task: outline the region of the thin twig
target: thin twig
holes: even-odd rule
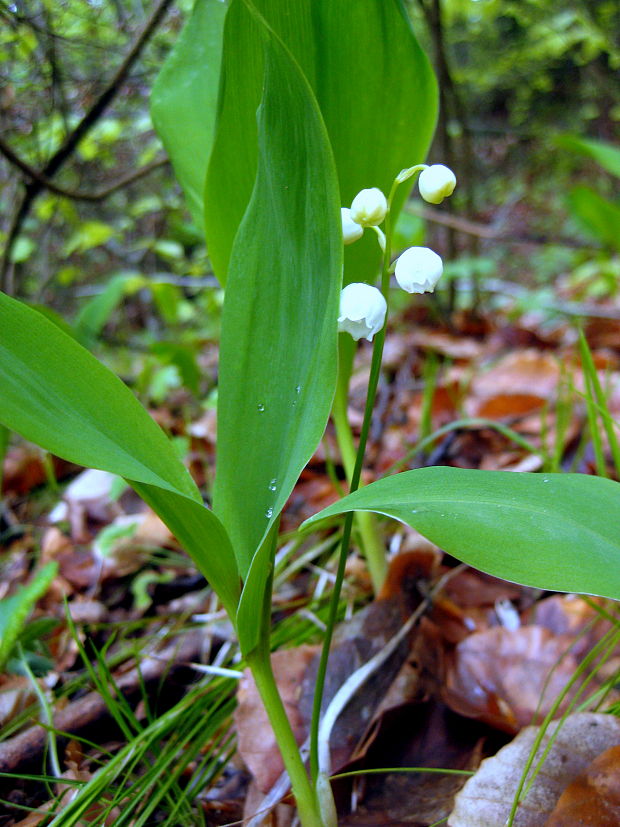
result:
[[[118,691],[126,696],[140,689],[144,683],[160,679],[173,668],[193,662],[200,654],[204,639],[200,630],[190,632],[169,642],[164,648],[145,657],[135,666],[116,680],[113,695]],[[110,713],[105,699],[97,691],[91,691],[56,712],[53,721],[53,729],[58,733],[75,733]],[[14,772],[22,763],[32,760],[44,750],[47,738],[47,729],[40,725],[35,725],[4,741],[0,746],[0,772]]]
[[[115,192],[125,187],[169,163],[169,159],[163,158],[156,161],[122,177],[113,184],[93,193],[89,193],[78,190],[70,190],[56,185],[51,179],[19,157],[5,141],[0,137],[0,153],[12,164],[27,176],[30,180],[38,182],[42,187],[59,196],[74,200],[93,202],[99,202],[105,199]]]
[[[158,5],[140,33],[113,77],[93,104],[55,153],[51,157],[39,173],[46,179],[51,179],[73,154],[81,141],[96,123],[118,93],[124,81],[165,14],[173,0],[161,0]],[[39,180],[31,178],[25,187],[23,196],[17,206],[11,221],[0,266],[0,284],[7,293],[13,293],[11,253],[24,221],[36,197],[44,190],[46,185]]]
[[[490,225],[477,222],[450,214],[443,211],[416,205],[410,205],[406,210],[424,219],[456,230],[463,233],[476,236],[480,238],[499,241],[503,243],[554,244],[576,248],[601,249],[596,243],[583,242],[575,238],[562,236],[548,236],[526,234],[508,235]]]

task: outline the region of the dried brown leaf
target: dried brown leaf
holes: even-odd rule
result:
[[[457,645],[451,665],[448,668],[444,697],[449,706],[461,714],[478,718],[508,732],[515,732],[532,721],[535,715],[541,720],[577,669],[579,662],[571,650],[573,639],[571,635],[555,636],[547,629],[536,626],[525,626],[514,630],[498,627],[473,634]],[[569,692],[557,714],[561,715],[571,696]]]
[[[552,723],[544,735],[535,760],[541,757],[553,734],[557,733],[540,771],[534,780],[527,796],[517,810],[512,827],[543,827],[554,808],[562,791],[597,756],[604,750],[620,743],[620,722],[615,716],[593,713],[582,713],[567,717],[565,721]],[[539,734],[539,727],[527,727],[509,744],[492,757],[483,761],[478,771],[457,795],[454,808],[448,820],[449,827],[504,827],[526,763],[533,749],[535,740]],[[531,769],[528,780],[533,776]]]
[[[562,793],[552,814],[545,823],[545,827],[579,827],[579,825],[597,827],[616,827],[620,822],[620,746],[615,746],[606,750],[593,760],[586,770],[575,778]]]

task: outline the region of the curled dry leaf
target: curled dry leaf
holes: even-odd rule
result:
[[[29,678],[22,676],[8,676],[4,678],[0,677],[0,726],[3,726],[15,717],[21,712],[30,704],[36,700],[36,692]]]
[[[444,698],[451,708],[463,715],[478,718],[507,732],[514,732],[534,720],[541,721],[579,666],[579,660],[571,649],[575,638],[571,635],[555,635],[547,629],[539,626],[525,626],[514,630],[499,627],[472,634],[457,646],[446,676]],[[570,701],[572,695],[568,692],[563,704],[558,711],[559,716]],[[589,688],[592,692],[599,683],[595,677]]]
[[[531,348],[510,353],[487,371],[478,373],[472,381],[469,394],[465,404],[467,415],[501,419],[514,416],[521,417],[542,406],[547,401],[555,398],[560,377],[560,368],[557,359],[546,353],[541,353]]]
[[[613,716],[595,713],[582,713],[567,717],[566,721],[550,723],[537,751],[533,767],[542,756],[552,737],[556,735],[540,771],[536,776],[526,798],[517,809],[513,827],[544,827],[564,788],[601,752],[620,743],[620,721]],[[522,774],[539,732],[539,727],[527,727],[517,737],[494,756],[483,761],[478,771],[465,785],[455,798],[455,806],[448,820],[449,827],[503,827],[509,815]],[[530,768],[528,780],[534,776]],[[586,823],[600,825],[599,821]]]
[[[620,746],[614,746],[602,753],[589,764],[585,771],[576,777],[563,792],[551,816],[545,823],[545,827],[578,827],[578,825],[592,825],[592,827],[616,827],[620,822]]]
[[[471,390],[472,394],[479,399],[493,397],[499,394],[531,394],[548,399],[554,397],[560,377],[560,367],[557,359],[550,354],[532,349],[526,349],[513,352],[505,356],[487,371],[478,373],[472,381]]]
[[[69,520],[71,527],[72,537],[76,539],[87,539],[86,524],[88,518],[103,522],[107,522],[119,512],[119,507],[111,498],[111,492],[119,477],[108,472],[95,469],[86,469],[71,482],[65,491],[62,499],[51,511],[48,518],[51,523]]]

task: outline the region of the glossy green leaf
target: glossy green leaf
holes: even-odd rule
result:
[[[401,0],[298,0],[294,5],[286,0],[254,0],[256,6],[293,55],[313,89],[327,127],[337,167],[341,193],[341,205],[348,205],[360,188],[378,186],[387,192],[399,170],[423,160],[431,139],[436,117],[436,87],[432,71],[416,40]],[[244,15],[239,4],[232,4],[226,22],[218,125],[207,176],[205,207],[206,232],[211,260],[219,280],[225,282],[232,243],[252,191],[256,168],[256,131],[255,112],[261,96],[262,58],[256,23]],[[379,260],[378,245],[370,232],[363,240],[347,248],[345,281],[373,279]],[[396,213],[407,192],[403,186],[395,208]]]
[[[0,600],[0,672],[3,670],[5,663],[18,640],[30,613],[39,599],[43,596],[49,587],[57,571],[57,565],[54,561],[38,570],[28,584],[19,588],[13,595]]]
[[[222,321],[218,402],[218,447],[214,507],[232,541],[242,578],[247,574],[253,555],[285,503],[299,475],[322,436],[331,407],[336,377],[337,314],[342,266],[339,202],[336,175],[328,139],[312,92],[294,60],[274,35],[263,27],[261,36],[266,54],[263,98],[258,115],[259,156],[256,185],[233,247]],[[230,13],[238,12],[235,21],[250,13],[243,4],[232,4]]]
[[[246,657],[254,651],[262,641],[268,641],[271,621],[271,581],[274,564],[274,547],[272,536],[278,526],[274,526],[271,533],[266,536],[264,541],[253,557],[242,592],[236,617],[236,626],[241,652]],[[265,611],[267,599],[269,604],[269,609]]]
[[[124,477],[142,493],[194,558],[230,611],[234,612],[239,592],[237,569],[226,533],[213,513],[203,506],[200,494],[169,440],[124,384],[74,340],[38,312],[5,295],[0,296],[0,422],[57,455],[84,466],[103,469]]]
[[[235,619],[240,593],[240,582],[233,550],[228,536],[224,528],[213,512],[200,503],[178,494],[153,486],[132,482],[132,486],[147,504],[157,513],[170,529],[181,545],[193,559],[198,568],[217,593],[231,619]]]
[[[89,467],[106,468],[121,476],[176,491],[197,500],[200,496],[190,476],[176,455],[168,439],[123,383],[86,350],[38,312],[5,295],[0,293],[0,421],[32,441],[69,460]]]
[[[581,185],[571,189],[568,195],[568,203],[571,211],[580,224],[591,234],[605,244],[620,251],[620,205],[613,202],[601,196],[589,186]]]
[[[172,161],[176,176],[184,191],[190,211],[198,227],[203,228],[203,202],[205,177],[213,136],[217,106],[222,45],[222,33],[227,6],[222,0],[196,0],[192,14],[156,79],[151,96],[151,113],[154,124]]]
[[[555,140],[560,147],[568,149],[576,153],[592,158],[604,169],[617,177],[620,177],[620,148],[607,142],[596,140],[582,138],[578,136],[566,134],[557,137]]]
[[[620,484],[602,478],[576,474],[534,474],[469,470],[446,467],[432,467],[401,473],[372,483],[322,511],[303,524],[307,528],[327,517],[353,510],[376,511],[408,524],[455,557],[485,572],[507,580],[545,589],[594,594],[620,600]]]

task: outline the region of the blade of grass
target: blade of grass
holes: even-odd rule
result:
[[[597,403],[596,407],[603,423],[612,455],[617,476],[620,477],[620,448],[614,427],[614,421],[609,411],[606,396],[601,385],[594,363],[591,351],[582,330],[580,330],[579,343],[584,374],[588,383],[588,387],[593,391]]]

